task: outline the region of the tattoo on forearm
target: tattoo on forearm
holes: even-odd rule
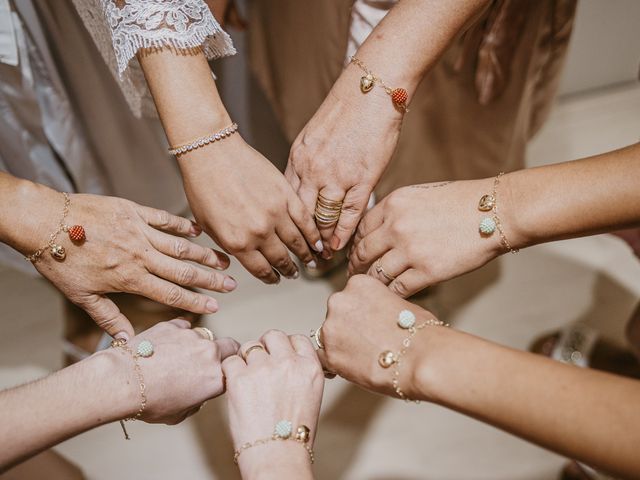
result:
[[[445,181],[447,182],[443,182],[431,184],[429,184],[413,185],[410,187],[415,188],[427,189],[443,187],[450,184],[454,183],[454,181]]]

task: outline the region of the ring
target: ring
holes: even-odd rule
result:
[[[266,351],[263,345],[259,344],[255,344],[250,347],[244,352],[240,353],[242,357],[245,361],[246,362],[249,355],[252,351],[260,349],[261,350]]]
[[[394,281],[396,277],[387,274],[381,265],[380,261],[381,259],[380,258],[376,261],[375,265],[375,269],[377,273],[381,275],[390,282]]]
[[[212,331],[209,329],[205,327],[196,327],[192,329],[195,332],[204,339],[207,339],[213,342],[216,338]]]
[[[318,225],[320,226],[327,227],[331,226],[338,222],[342,210],[343,202],[342,200],[339,201],[328,199],[319,193],[318,196],[314,216]]]
[[[314,341],[317,347],[317,349],[324,349],[324,346],[321,339],[321,331],[322,325],[315,330],[315,331],[311,330],[310,336]]]

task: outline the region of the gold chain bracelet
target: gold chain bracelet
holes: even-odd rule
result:
[[[399,314],[397,321],[398,327],[408,332],[408,336],[403,341],[400,350],[394,353],[392,350],[386,350],[380,353],[378,358],[378,362],[381,367],[386,369],[394,366],[392,377],[392,385],[398,397],[407,402],[421,403],[419,400],[411,400],[404,392],[400,386],[400,379],[402,360],[407,353],[411,345],[413,337],[421,330],[429,326],[439,326],[448,327],[449,325],[433,317],[416,326],[416,318],[414,313],[409,310],[402,310]]]
[[[371,72],[363,62],[355,56],[350,56],[350,62],[358,66],[366,74],[360,78],[360,88],[363,93],[368,93],[377,83],[390,96],[395,107],[406,113],[409,112],[407,104],[408,100],[408,93],[406,89],[402,88],[392,88],[386,85],[384,81]]]
[[[254,447],[267,444],[274,441],[294,441],[302,445],[309,455],[310,463],[313,464],[315,460],[315,455],[313,450],[309,443],[311,436],[310,429],[305,425],[300,425],[296,430],[295,434],[293,433],[292,424],[289,420],[281,420],[275,425],[273,434],[269,437],[264,438],[242,444],[234,453],[233,460],[236,465],[238,464],[238,459],[242,452]]]
[[[486,216],[481,219],[479,226],[479,230],[482,235],[491,236],[497,230],[500,237],[500,242],[504,249],[511,253],[518,253],[520,249],[514,248],[508,240],[498,213],[497,200],[497,190],[500,183],[500,178],[505,174],[501,171],[494,179],[493,189],[491,194],[486,194],[481,197],[478,206],[478,210],[485,212],[491,212],[492,216]]]

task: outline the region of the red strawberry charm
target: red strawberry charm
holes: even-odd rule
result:
[[[75,242],[82,242],[86,240],[86,236],[84,228],[80,225],[74,225],[68,229],[68,233],[71,240]]]

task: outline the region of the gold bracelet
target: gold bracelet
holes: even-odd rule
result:
[[[402,88],[392,88],[387,86],[384,81],[372,73],[361,60],[354,56],[350,56],[350,63],[353,63],[366,73],[360,78],[360,86],[362,93],[367,93],[372,89],[375,84],[379,84],[389,96],[390,96],[395,107],[406,113],[409,112],[407,104],[408,100],[408,93],[406,89]]]
[[[380,353],[378,360],[379,365],[383,368],[387,369],[393,365],[394,367],[392,378],[392,385],[398,397],[408,402],[420,403],[420,400],[410,400],[400,386],[400,367],[402,363],[402,359],[407,353],[413,338],[419,331],[429,326],[439,326],[448,327],[449,325],[435,318],[431,318],[416,326],[416,318],[414,313],[409,310],[402,310],[399,314],[397,321],[398,328],[408,331],[408,336],[403,340],[401,349],[395,353],[391,350],[386,350]]]
[[[514,254],[519,252],[519,249],[513,247],[507,238],[501,221],[498,215],[497,200],[497,189],[500,182],[500,178],[504,175],[504,172],[500,172],[495,178],[492,193],[483,195],[480,199],[478,206],[478,210],[485,212],[492,212],[492,216],[486,216],[481,219],[479,226],[479,230],[482,235],[490,236],[497,230],[500,237],[500,242],[504,249],[509,252]]]
[[[41,258],[44,252],[48,250],[50,254],[55,260],[62,261],[66,259],[66,249],[61,245],[56,243],[58,235],[63,231],[68,233],[69,237],[73,242],[80,243],[84,242],[86,238],[85,229],[80,225],[69,226],[64,223],[70,210],[71,201],[68,193],[63,192],[64,203],[63,212],[56,231],[51,234],[46,245],[40,248],[33,253],[25,257],[26,260],[35,263]]]
[[[281,420],[274,426],[274,432],[271,436],[242,444],[234,453],[233,461],[238,466],[238,459],[241,453],[246,450],[257,446],[266,444],[275,441],[294,441],[302,445],[308,453],[310,459],[310,463],[313,464],[315,460],[315,456],[312,447],[308,444],[311,438],[310,429],[305,425],[300,425],[297,429],[294,436],[292,426],[292,422],[287,420]]]
[[[124,423],[126,421],[132,421],[139,420],[142,416],[146,408],[147,403],[146,386],[139,360],[141,357],[146,358],[152,356],[154,352],[153,344],[147,340],[142,340],[138,345],[136,352],[133,351],[127,344],[127,340],[121,339],[114,339],[111,343],[111,348],[120,348],[129,354],[130,354],[134,362],[134,370],[138,380],[140,389],[141,403],[137,412],[134,416],[119,420],[126,440],[130,439]]]
[[[231,125],[211,134],[197,139],[189,143],[177,146],[171,147],[168,149],[169,153],[178,157],[184,154],[205,146],[211,143],[225,139],[238,131],[238,125],[234,121]]]

